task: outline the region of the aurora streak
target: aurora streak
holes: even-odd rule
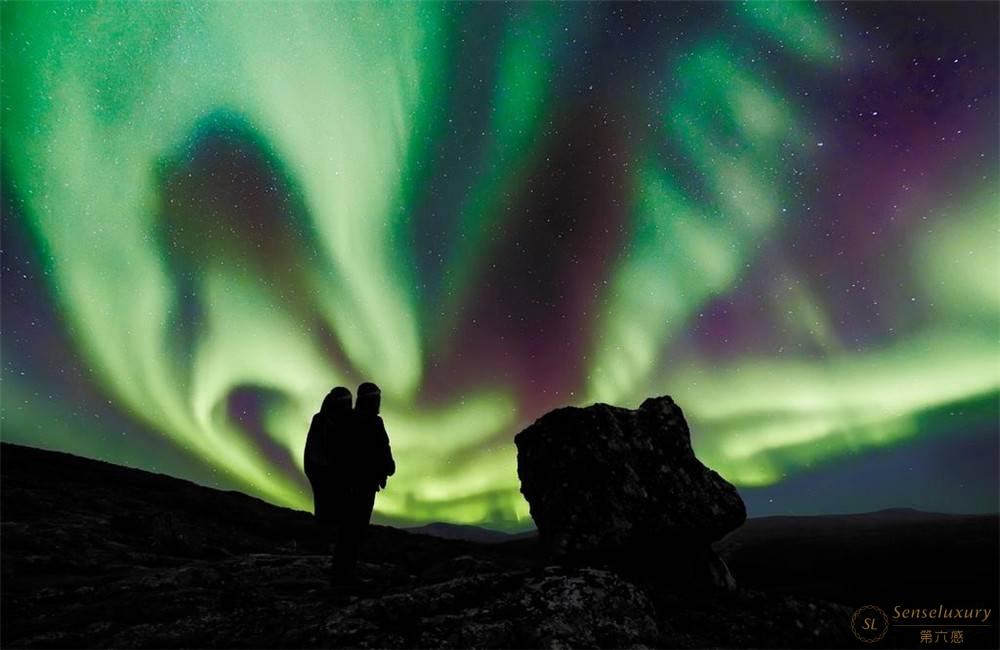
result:
[[[311,498],[299,464],[309,419],[330,387],[378,381],[399,470],[375,507],[393,521],[454,521],[516,528],[529,522],[518,489],[513,434],[552,407],[603,401],[634,407],[650,394],[671,394],[690,417],[697,455],[743,490],[767,489],[822,467],[966,432],[995,450],[1000,384],[1000,262],[995,32],[975,24],[996,25],[996,5],[966,4],[968,18],[935,3],[896,10],[858,4],[618,4],[110,3],[3,3],[2,116],[4,219],[3,439],[140,466],[254,494],[281,505],[307,509]],[[967,509],[996,509],[994,476],[970,477]],[[920,25],[944,25],[918,44],[902,37]],[[910,481],[909,505],[923,505],[919,477]]]

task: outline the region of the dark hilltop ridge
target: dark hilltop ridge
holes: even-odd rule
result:
[[[922,607],[989,607],[996,613],[998,578],[998,516],[946,515],[897,510],[857,515],[750,519],[735,488],[695,458],[681,408],[665,397],[649,399],[636,411],[604,405],[553,410],[517,436],[519,477],[539,533],[510,536],[469,526],[434,524],[411,530],[372,525],[361,553],[357,585],[332,587],[328,581],[329,547],[319,536],[311,514],[278,507],[239,493],[215,490],[178,479],[60,453],[7,444],[0,448],[2,551],[0,646],[7,647],[510,647],[771,647],[775,648],[918,647],[917,628],[899,628],[877,644],[862,644],[851,631],[852,612],[863,605]],[[997,647],[997,627],[967,629],[962,647]]]

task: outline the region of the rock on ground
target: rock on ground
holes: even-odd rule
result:
[[[585,408],[561,408],[548,413],[515,437],[521,490],[530,505],[531,514],[543,538],[555,553],[575,553],[639,547],[682,549],[681,554],[695,554],[745,522],[745,506],[735,487],[695,458],[683,413],[669,396],[646,399],[636,411],[599,403]]]

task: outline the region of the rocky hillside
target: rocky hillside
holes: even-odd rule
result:
[[[734,591],[681,589],[650,576],[602,565],[598,560],[553,559],[531,538],[487,544],[429,536],[386,527],[372,526],[359,566],[359,585],[332,588],[325,577],[331,560],[309,514],[276,507],[242,494],[209,489],[181,480],[63,454],[4,444],[2,451],[2,647],[816,647],[846,647],[853,641],[848,625],[851,609],[816,598],[766,593],[742,585]]]

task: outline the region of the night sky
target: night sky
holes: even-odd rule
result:
[[[375,507],[383,521],[457,521],[513,529],[531,524],[516,477],[514,434],[551,408],[601,401],[635,408],[648,395],[671,394],[686,411],[698,457],[738,486],[752,515],[866,511],[895,505],[956,512],[997,511],[1000,381],[1000,197],[998,193],[998,3],[618,4],[108,3],[5,2],[2,6],[2,439],[76,453],[248,492],[284,506],[311,508],[300,454],[310,418],[331,386],[373,380],[383,388],[383,413],[399,469]]]

